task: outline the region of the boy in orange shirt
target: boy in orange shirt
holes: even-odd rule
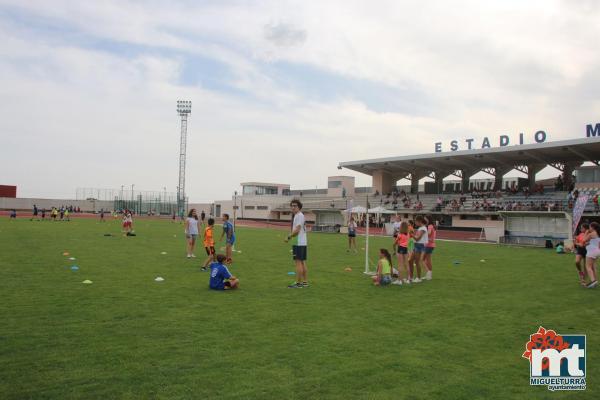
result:
[[[215,261],[215,252],[213,230],[215,222],[213,218],[208,218],[208,225],[205,229],[204,234],[204,241],[203,241],[206,252],[208,256],[202,268],[202,271],[207,271],[207,268],[210,263]]]

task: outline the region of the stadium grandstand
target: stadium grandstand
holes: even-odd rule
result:
[[[290,221],[288,202],[293,198],[302,198],[308,221],[314,224],[313,230],[342,231],[351,210],[360,208],[380,210],[368,216],[371,226],[382,227],[382,232],[389,232],[391,217],[395,214],[409,219],[418,214],[430,214],[438,221],[441,232],[446,231],[446,237],[467,238],[509,243],[544,245],[549,240],[554,242],[571,240],[572,209],[580,195],[588,199],[582,217],[591,221],[599,218],[598,204],[592,200],[600,190],[600,139],[592,138],[494,148],[478,149],[344,162],[337,166],[372,176],[372,187],[355,187],[355,178],[348,176],[330,176],[326,189],[291,190],[290,185],[256,182],[242,183],[242,193],[230,200],[216,201],[211,207],[211,213],[218,217],[223,213],[234,214],[237,219],[252,219],[279,222]],[[548,166],[557,170],[557,177],[549,179],[537,180],[535,175]],[[527,177],[507,177],[514,170],[521,172]],[[489,178],[471,178],[481,172],[488,174]],[[365,215],[358,215],[360,225],[365,226]],[[400,180],[410,180],[409,185],[396,185]]]

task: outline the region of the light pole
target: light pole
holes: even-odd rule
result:
[[[123,209],[124,199],[124,185],[121,185],[120,203],[120,208]]]
[[[167,200],[166,187],[163,187],[164,194],[163,199],[163,203],[166,203],[163,205],[161,205],[161,212],[164,211],[164,207],[166,204]]]
[[[134,209],[135,212],[134,201],[134,184],[131,184],[131,205]]]
[[[183,219],[185,202],[185,175],[186,155],[187,133],[187,125],[188,115],[191,113],[192,101],[187,101],[177,100],[177,111],[181,118],[180,148],[179,173],[179,183],[177,195],[178,211],[181,217]]]

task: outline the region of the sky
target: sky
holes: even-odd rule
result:
[[[355,175],[357,186],[370,186],[371,177],[337,168],[338,162],[434,152],[434,143],[488,137],[494,144],[502,133],[515,138],[522,131],[530,144],[536,131],[545,130],[550,141],[584,137],[586,124],[600,122],[600,23],[600,2],[592,0],[494,1],[281,1],[52,1],[0,0],[0,184],[18,185],[18,197],[75,198],[76,188],[116,188],[135,184],[136,189],[174,192],[178,183],[180,119],[176,111],[176,100],[191,100],[193,104],[188,129],[186,192],[192,203],[230,198],[242,181],[290,183],[293,190],[327,186],[327,175]]]

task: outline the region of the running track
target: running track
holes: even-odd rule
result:
[[[438,230],[437,235],[438,239],[465,241],[479,241],[480,232],[448,230]],[[274,221],[270,222],[264,221],[242,220],[237,220],[235,225],[257,228],[267,228],[283,230],[290,230],[290,222],[282,221]],[[99,219],[99,215],[90,213],[70,213],[71,220],[82,218],[88,219],[93,218]],[[141,215],[135,216],[134,222],[138,219],[171,220],[171,216],[150,216]],[[22,219],[28,219],[32,217],[32,212],[17,212],[17,218]],[[380,236],[381,228],[370,228],[370,235],[375,236]],[[0,216],[8,218],[10,211],[0,211]],[[365,234],[365,228],[357,228],[357,234]],[[106,214],[104,219],[108,220],[112,219],[111,214]],[[46,219],[50,220],[50,214],[47,210],[46,215]],[[120,221],[120,217],[116,219]]]

